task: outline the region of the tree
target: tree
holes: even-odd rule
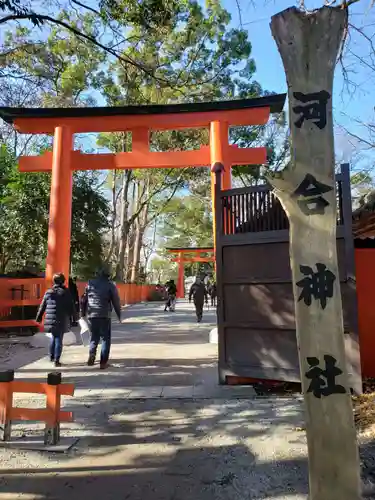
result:
[[[99,49],[107,55],[112,57],[127,66],[133,66],[146,74],[151,78],[158,78],[155,68],[149,67],[141,60],[136,60],[126,56],[123,52],[123,47],[130,41],[124,32],[128,24],[134,23],[141,26],[144,33],[151,33],[156,30],[160,32],[170,24],[174,11],[178,10],[180,1],[172,0],[125,0],[118,2],[111,0],[101,0],[87,4],[78,0],[69,0],[67,5],[62,2],[56,1],[47,6],[41,2],[25,2],[21,0],[0,0],[0,10],[6,13],[0,19],[0,25],[10,25],[15,22],[18,26],[28,24],[43,31],[45,27],[53,26],[59,30],[69,31],[82,45],[91,45]],[[66,11],[75,12],[78,17],[90,15],[93,21],[99,28],[93,32],[87,32],[79,27],[66,16]],[[56,17],[55,12],[62,12]]]
[[[3,144],[0,148],[0,273],[5,273],[11,270],[16,270],[29,265],[40,270],[44,269],[44,260],[46,256],[49,211],[50,175],[42,173],[31,173],[25,174],[18,172],[16,160]],[[86,278],[90,276],[98,263],[103,250],[101,235],[107,227],[108,204],[106,199],[98,188],[98,179],[96,174],[79,172],[74,174],[72,217],[72,264],[74,272],[81,278]]]
[[[192,194],[187,196],[177,197],[170,201],[160,219],[159,226],[160,224],[159,233],[161,239],[160,243],[165,247],[183,248],[194,247],[210,248],[213,246],[212,223],[212,218],[210,202],[203,198]]]
[[[95,105],[95,100],[92,96],[92,92],[99,87],[98,74],[100,66],[105,62],[105,58],[98,48],[89,44],[84,44],[68,31],[53,27],[42,40],[35,40],[35,34],[33,30],[20,27],[14,31],[5,33],[0,81],[5,81],[13,83],[26,82],[38,97],[37,104],[47,107]],[[61,16],[66,18],[82,32],[95,33],[97,29],[91,13],[78,17],[71,13],[63,12]]]
[[[166,255],[161,257],[154,257],[151,262],[151,275],[153,283],[166,283],[170,279],[174,279],[177,283],[177,268],[176,264],[172,263],[170,259],[166,258]]]
[[[0,272],[3,274],[9,270],[13,270],[31,264],[38,267],[45,256],[48,218],[48,203],[49,189],[48,176],[41,174],[20,175],[14,158],[3,143],[0,148]]]
[[[374,179],[372,175],[368,172],[362,170],[352,174],[350,178],[352,192],[353,208],[360,207],[365,203],[366,197],[373,191],[374,187]]]
[[[90,277],[102,262],[104,255],[104,241],[103,236],[108,227],[109,204],[107,200],[99,186],[101,182],[98,173],[94,172],[75,172],[73,184],[72,212],[71,260],[73,273],[83,279]]]
[[[98,67],[104,62],[102,53],[93,45],[82,44],[72,33],[53,27],[45,35],[44,43],[38,43],[31,31],[25,28],[18,28],[16,33],[6,33],[3,49],[6,53],[0,83],[7,91],[3,96],[3,104],[12,105],[27,104],[46,106],[76,106],[96,103],[90,96],[90,90],[96,88]],[[51,148],[51,140],[44,138],[24,137],[17,134],[8,127],[3,127],[2,142],[12,163],[11,174],[12,182],[6,183],[6,195],[3,199],[4,208],[7,212],[7,230],[4,234],[5,246],[9,260],[8,267],[18,267],[31,257],[42,269],[46,251],[50,182],[50,175],[42,174],[20,174],[16,169],[16,157],[20,154],[30,153],[37,154]],[[88,278],[98,264],[103,251],[103,232],[108,226],[108,203],[100,188],[101,181],[98,173],[78,172],[73,175],[72,238],[72,251],[71,255],[73,271],[81,277]],[[70,22],[86,32],[95,31],[91,13],[78,18],[73,13],[70,17]],[[31,94],[23,93],[30,86]]]
[[[129,39],[134,38],[135,43],[129,43],[124,53],[132,59],[146,61],[148,65],[157,68],[158,79],[152,79],[134,66],[125,66],[117,61],[110,65],[110,70],[103,77],[104,94],[109,105],[185,102],[257,96],[263,94],[260,85],[253,80],[256,65],[251,57],[251,47],[246,32],[229,28],[230,16],[217,0],[208,1],[206,9],[193,0],[179,3],[179,8],[174,11],[170,24],[161,31],[155,30],[146,34],[141,24],[132,24]],[[174,193],[182,188],[189,189],[193,184],[210,186],[210,176],[208,168],[198,169],[194,168],[183,171],[158,172],[153,170],[151,174],[147,170],[125,174],[111,173],[111,182],[116,177],[118,182],[112,182],[113,215],[122,214],[121,220],[116,223],[112,220],[111,250],[117,248],[116,264],[118,277],[124,277],[125,259],[125,247],[130,258],[134,280],[139,263],[139,244],[149,225],[163,210],[163,206]],[[155,151],[194,149],[208,143],[208,132],[204,130],[183,130],[152,133],[151,149]],[[100,144],[115,152],[122,150],[122,139],[119,133],[100,138]],[[148,192],[147,196],[137,196],[137,208],[132,211],[129,195],[135,182],[137,192]],[[119,223],[119,238],[116,245],[114,227]],[[261,130],[253,130],[251,138],[257,140]],[[236,137],[243,137],[250,132],[245,128]],[[174,81],[173,85],[165,86],[160,80]],[[134,239],[136,248],[135,255],[131,253]],[[130,236],[135,225],[134,238]]]
[[[267,165],[246,165],[233,167],[232,172],[234,178],[238,178],[244,186],[263,184],[266,180],[267,171],[277,171],[286,166],[290,159],[290,149],[289,134],[286,125],[285,115],[284,112],[277,116],[271,116],[269,121],[266,125],[251,127],[236,127],[230,131],[231,142],[242,148],[261,147],[266,147],[267,151]]]

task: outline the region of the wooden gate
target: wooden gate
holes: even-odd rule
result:
[[[296,381],[300,380],[295,324],[294,304],[289,256],[289,224],[288,219],[280,203],[268,185],[221,191],[221,173],[216,175],[216,253],[218,300],[219,366],[220,383],[226,383],[227,376],[248,377],[258,379]],[[340,279],[344,311],[344,330],[349,372],[351,376],[351,387],[361,392],[360,365],[357,328],[357,309],[355,283],[349,167],[344,165],[336,177],[337,209],[337,245]]]

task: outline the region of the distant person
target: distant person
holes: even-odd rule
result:
[[[189,302],[190,304],[192,297],[195,307],[198,324],[202,321],[203,314],[203,310],[204,302],[208,305],[208,300],[207,293],[205,285],[201,279],[198,276],[190,289],[189,296]]]
[[[71,326],[77,326],[78,324],[78,316],[77,318],[79,311],[79,295],[78,288],[76,282],[76,277],[70,277],[68,286],[73,300],[74,306],[74,312],[71,318]]]
[[[177,292],[177,288],[173,279],[170,280],[170,281],[166,283],[167,296],[167,300],[164,311],[167,311],[168,307],[171,312],[174,312]]]
[[[211,299],[211,305],[212,307],[216,307],[217,291],[217,287],[216,282],[214,282],[210,285],[209,292]]]
[[[98,273],[96,278],[89,281],[81,300],[81,316],[87,317],[91,335],[89,351],[88,366],[93,366],[95,362],[98,344],[102,341],[100,361],[100,369],[107,369],[111,344],[111,318],[112,308],[114,309],[119,321],[121,322],[121,306],[118,291],[116,286],[110,279],[109,272],[105,269],[101,269]]]
[[[70,319],[74,312],[74,306],[71,294],[65,286],[65,276],[61,273],[53,275],[53,287],[46,291],[36,317],[36,321],[40,323],[45,312],[44,328],[46,332],[51,333],[50,351],[50,359],[57,368],[61,366],[60,360],[63,348],[63,335],[70,330]]]

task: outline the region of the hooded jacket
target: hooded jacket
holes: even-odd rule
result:
[[[40,323],[45,312],[44,328],[46,332],[59,333],[64,333],[70,330],[70,319],[74,312],[74,306],[72,297],[68,289],[63,285],[54,285],[51,289],[47,290],[37,313],[36,321]]]
[[[82,316],[86,316],[90,319],[95,318],[110,318],[113,307],[119,320],[121,319],[121,307],[120,300],[116,285],[105,276],[100,276],[97,278],[89,281],[81,301],[81,312]]]

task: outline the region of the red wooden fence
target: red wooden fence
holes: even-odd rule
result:
[[[61,411],[61,396],[66,395],[73,396],[74,392],[74,384],[63,384],[61,373],[50,373],[48,374],[46,383],[41,382],[14,380],[14,370],[0,371],[0,423],[2,428],[0,435],[1,441],[11,441],[11,425],[13,421],[40,421],[45,422],[45,444],[50,444],[55,445],[59,442],[60,436],[60,423],[73,421],[73,412]],[[22,408],[13,405],[13,395],[16,393],[46,394],[46,408],[42,409],[36,408]]]
[[[363,377],[368,377],[375,378],[375,248],[355,248],[356,277],[358,310],[358,324],[362,371]]]
[[[36,327],[38,326],[34,319],[12,319],[11,315],[13,307],[35,306],[39,306],[45,291],[45,278],[19,279],[0,278],[0,328],[10,329],[13,327],[19,328]],[[125,284],[117,284],[122,306],[146,301],[155,287],[151,285]],[[86,285],[86,282],[78,282],[77,285],[80,296],[82,295]]]

